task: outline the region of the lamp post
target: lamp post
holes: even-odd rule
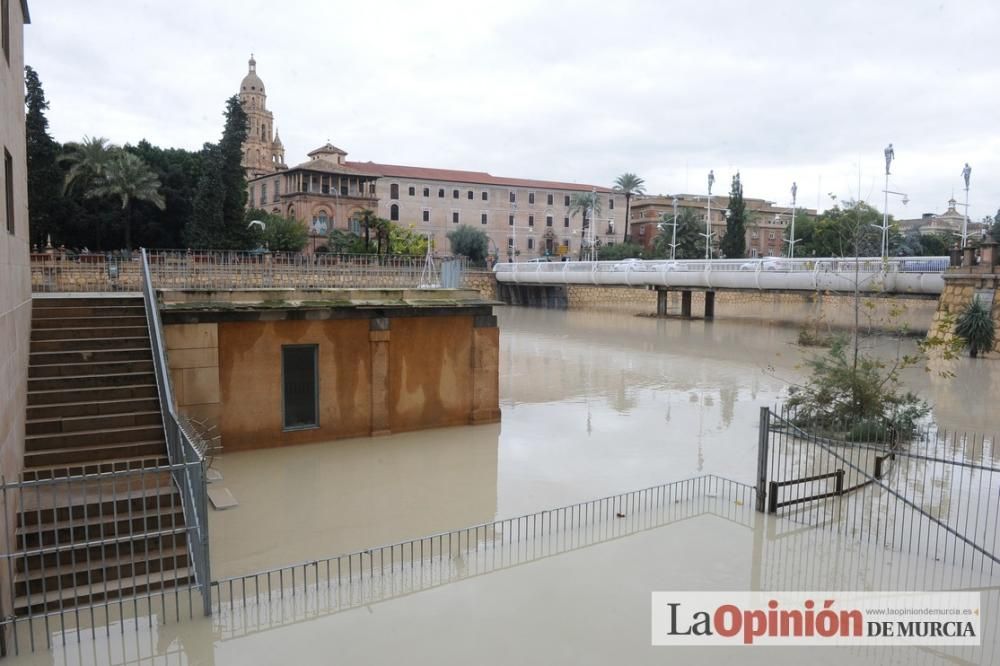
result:
[[[893,144],[891,143],[884,149],[885,165],[885,179],[883,221],[881,228],[882,232],[882,243],[881,252],[883,260],[887,259],[888,255],[888,231],[889,227],[888,220],[888,208],[889,182],[890,168],[895,156],[894,151]]]
[[[589,261],[596,261],[595,242],[596,208],[597,197],[596,192],[596,188],[593,187],[590,200],[590,213],[589,240]]]
[[[706,220],[706,232],[702,235],[706,238],[705,259],[707,260],[711,260],[711,239],[712,235],[711,226],[711,209],[712,187],[715,181],[714,170],[710,170],[707,180],[708,186],[707,211]]]
[[[678,219],[678,199],[676,195],[672,197],[673,210],[672,241],[670,245],[671,249],[671,261],[675,260],[676,249],[677,245],[676,238]]]
[[[971,172],[971,168],[967,162],[966,162],[962,171],[962,175],[964,180],[965,198],[965,214],[963,219],[962,236],[962,249],[968,244],[969,205],[969,188]]]
[[[794,260],[794,244],[799,241],[795,237],[795,221],[797,197],[797,183],[793,181],[791,189],[792,199],[792,214],[789,238],[789,258]]]

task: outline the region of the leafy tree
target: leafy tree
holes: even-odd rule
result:
[[[66,214],[61,185],[63,176],[58,164],[60,146],[49,134],[45,112],[49,107],[38,74],[28,65],[25,69],[26,95],[26,150],[30,232],[39,244],[44,243],[47,235],[57,230],[60,219]]]
[[[835,206],[818,216],[811,244],[807,248],[803,256],[831,256],[835,257],[868,256],[881,256],[881,231],[874,227],[882,225],[882,214],[875,208],[863,202],[846,202],[845,207]]]
[[[993,348],[995,341],[995,328],[990,309],[977,298],[973,298],[959,317],[955,329],[956,335],[962,340],[969,349],[971,358],[976,358],[980,352],[989,352]]]
[[[396,255],[423,256],[426,253],[428,245],[428,239],[426,235],[415,232],[415,225],[410,225],[406,227],[389,222],[389,253]]]
[[[245,222],[247,226],[253,221],[261,221],[264,225],[263,231],[256,230],[260,244],[272,251],[279,252],[301,252],[305,247],[308,241],[308,232],[305,226],[295,219],[270,213],[260,209],[248,209],[245,215]]]
[[[631,197],[636,194],[643,194],[645,191],[645,184],[642,178],[633,173],[626,172],[617,177],[614,184],[615,190],[625,195],[626,201],[626,212],[624,225],[625,229],[623,236],[623,242],[627,242],[629,238],[630,208]]]
[[[105,166],[101,175],[87,192],[89,197],[109,197],[119,200],[124,214],[124,234],[126,251],[132,252],[131,229],[134,205],[138,202],[148,203],[160,209],[166,207],[163,198],[159,191],[160,183],[155,174],[142,159],[132,153],[118,150]]]
[[[700,222],[694,210],[687,208],[683,208],[678,212],[676,240],[677,244],[675,259],[696,259],[704,256],[703,248],[699,249],[702,243]],[[673,236],[673,213],[662,215],[658,234],[653,241],[652,256],[656,258],[667,258],[671,256],[670,246]]]
[[[350,232],[339,229],[330,230],[327,240],[327,246],[330,252],[345,254],[361,254],[367,252],[364,239]]]
[[[142,158],[156,174],[161,183],[161,190],[166,206],[163,210],[150,206],[140,206],[135,209],[134,230],[136,244],[144,247],[173,248],[181,247],[183,243],[183,232],[193,216],[193,203],[201,172],[201,158],[199,153],[183,149],[157,147],[142,139],[136,146],[126,145],[124,149]]]
[[[620,260],[628,258],[638,258],[642,256],[643,252],[643,246],[634,243],[626,242],[625,243],[606,245],[602,246],[598,251],[598,260],[604,261],[607,260]]]
[[[720,244],[720,249],[726,258],[740,258],[746,255],[746,231],[747,213],[743,195],[743,188],[738,171],[732,179],[725,233]]]
[[[488,253],[489,242],[486,233],[479,229],[464,224],[447,233],[447,237],[451,245],[452,254],[465,256],[474,262],[484,261]]]
[[[990,234],[995,242],[1000,243],[1000,209],[998,209],[997,214],[994,218],[992,225],[990,228]]]
[[[254,244],[254,233],[244,224],[247,195],[247,184],[244,171],[241,165],[242,147],[248,132],[247,116],[235,94],[226,101],[225,123],[221,139],[218,144],[206,144],[201,155],[201,173],[195,196],[192,218],[185,235],[188,245],[203,248],[241,250],[249,249]]]

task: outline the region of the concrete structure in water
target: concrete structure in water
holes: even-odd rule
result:
[[[1000,245],[991,241],[980,245],[978,258],[975,247],[964,248],[960,256],[953,256],[954,265],[944,274],[945,286],[939,300],[938,305],[928,337],[951,341],[955,336],[954,327],[957,319],[974,298],[990,310],[995,329],[1000,331],[1000,300],[996,294],[1000,287]],[[1000,354],[1000,335],[997,335],[993,349],[987,354]]]
[[[218,425],[224,451],[236,451],[440,427],[499,422],[498,355],[499,333],[491,305],[474,290],[331,289],[323,290],[250,290],[242,292],[161,292],[168,360],[177,406],[186,414]]]

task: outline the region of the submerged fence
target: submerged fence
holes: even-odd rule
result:
[[[182,289],[215,290],[262,288],[459,288],[469,261],[462,257],[428,258],[424,256],[354,254],[308,254],[268,252],[190,251],[143,251],[130,256],[84,255],[73,257],[61,255],[31,255],[32,288],[34,292],[139,292],[142,284],[141,253],[146,255],[153,284],[158,289]]]
[[[779,410],[761,409],[756,510],[775,514],[806,525],[827,528],[886,548],[919,554],[935,560],[990,573],[1000,573],[1000,448],[996,436],[942,430],[931,424],[903,433],[889,423],[829,423],[787,407]]]

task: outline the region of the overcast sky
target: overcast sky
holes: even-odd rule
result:
[[[996,0],[794,1],[559,2],[538,0],[399,2],[164,0],[31,0],[32,25],[26,28],[26,62],[38,70],[50,102],[51,131],[60,142],[97,134],[120,144],[145,138],[155,144],[195,149],[219,137],[225,98],[236,92],[252,51],[291,165],[305,160],[308,151],[329,139],[353,160],[487,171],[493,174],[609,185],[615,176],[629,170],[645,178],[648,193],[704,192],[708,169],[716,173],[715,193],[725,193],[737,168],[742,174],[746,195],[788,204],[790,184],[798,181],[800,205],[828,207],[831,193],[848,200],[859,193],[882,208],[885,144],[893,142],[897,153],[889,188],[909,194],[909,206],[891,198],[889,211],[901,218],[942,211],[952,193],[963,201],[961,170],[966,160],[973,166],[970,212],[975,220],[1000,208],[1000,4]]]

